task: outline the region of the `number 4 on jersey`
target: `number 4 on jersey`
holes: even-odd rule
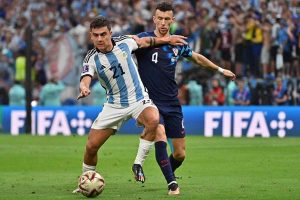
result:
[[[158,52],[156,52],[152,54],[152,62],[157,63],[158,61]]]

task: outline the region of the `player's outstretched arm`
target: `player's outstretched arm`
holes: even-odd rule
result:
[[[138,36],[132,35],[131,36],[137,43],[139,47],[140,48],[144,48],[152,46],[163,45],[161,44],[179,45],[185,45],[188,43],[184,40],[188,39],[186,37],[179,35],[173,35],[166,37],[147,37],[139,38]]]
[[[80,100],[78,99],[83,98],[89,95],[90,94],[90,90],[89,88],[92,78],[89,76],[83,76],[80,82],[79,90],[80,94],[78,95],[77,100]]]
[[[219,71],[221,73],[226,77],[232,79],[230,80],[235,80],[236,76],[234,73],[229,70],[225,69],[222,68],[218,66],[204,56],[200,54],[193,52],[192,53],[192,58],[191,56],[192,61],[199,65],[207,68],[212,70]]]

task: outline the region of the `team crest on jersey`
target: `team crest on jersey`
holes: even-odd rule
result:
[[[127,58],[127,53],[124,51],[122,51],[123,57],[126,58]]]
[[[176,57],[178,54],[178,49],[176,48],[172,48],[173,51]]]
[[[82,73],[90,72],[89,71],[89,65],[88,64],[84,64],[82,68]]]
[[[172,63],[177,62],[177,57],[172,57],[171,60]]]

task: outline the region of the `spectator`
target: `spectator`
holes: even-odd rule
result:
[[[20,50],[22,51],[19,51],[19,55],[16,57],[15,70],[16,68],[15,76],[15,80],[20,81],[24,81],[25,79],[26,63],[25,51],[24,50]]]
[[[202,105],[203,103],[203,97],[202,86],[199,84],[194,80],[190,80],[187,85],[187,87],[189,94],[189,105]]]
[[[249,105],[251,97],[249,89],[246,87],[245,86],[245,81],[242,79],[237,80],[238,86],[234,91],[232,95],[234,105],[238,105],[242,106],[245,105]]]
[[[230,81],[227,85],[225,94],[226,98],[226,104],[229,105],[234,105],[233,92],[236,90],[237,86],[235,82],[234,81]]]
[[[60,96],[65,87],[63,83],[56,80],[58,79],[55,78],[51,78],[49,82],[45,85],[43,87],[41,90],[40,97],[40,105],[49,106],[59,106],[61,105],[61,101]]]
[[[273,87],[273,81],[282,72],[284,76],[290,77],[295,83],[300,75],[299,59],[300,47],[300,3],[296,0],[291,1],[275,0],[239,0],[235,1],[213,0],[181,0],[174,2],[176,20],[171,29],[172,33],[185,34],[188,38],[188,42],[195,52],[199,52],[217,64],[221,66],[235,70],[236,74],[244,76],[253,75],[265,94],[266,84],[262,79],[268,79]],[[0,80],[7,92],[15,79],[23,81],[25,76],[26,59],[24,55],[26,28],[29,22],[33,31],[33,38],[32,75],[35,79],[33,91],[37,90],[48,81],[46,76],[51,76],[53,68],[59,71],[60,77],[68,87],[75,87],[66,80],[75,80],[78,75],[77,71],[86,52],[92,45],[86,42],[88,40],[89,20],[99,14],[106,16],[113,20],[113,25],[112,29],[115,36],[137,32],[153,30],[151,13],[155,5],[155,1],[146,0],[128,1],[90,1],[82,0],[60,1],[40,1],[36,0],[26,1],[9,0],[1,3],[0,16],[0,50],[1,54],[0,63]],[[178,73],[182,73],[182,77],[188,77],[194,66],[190,63],[183,60],[178,63]],[[251,91],[251,104],[257,99],[257,105],[269,105],[271,100],[261,101],[255,96],[260,90],[250,87]],[[204,73],[198,73],[194,78],[201,81],[204,90],[206,90],[205,81],[211,78],[212,74]],[[189,103],[189,97],[185,95],[185,85],[180,90],[183,104]],[[226,104],[231,104],[232,97],[229,90],[226,90]],[[184,79],[179,82],[188,83],[190,79]],[[293,95],[299,95],[299,91],[294,91]],[[235,85],[230,81],[230,86]]]
[[[0,105],[8,105],[9,101],[8,99],[8,95],[7,88],[6,88],[4,83],[3,82],[1,78],[0,81]]]
[[[278,77],[277,76],[276,81],[275,88],[273,93],[273,97],[274,101],[273,100],[274,105],[288,105],[288,100],[287,89],[283,84],[282,78]]]
[[[260,77],[261,75],[260,62],[261,52],[263,44],[263,32],[261,27],[262,27],[260,20],[260,18],[257,14],[254,18],[254,25],[252,35],[252,41],[251,39],[252,45],[252,51],[253,59],[254,59],[252,64],[253,64],[252,68],[249,70],[251,70],[251,74],[256,77]]]
[[[25,106],[25,97],[26,95],[24,87],[21,84],[21,82],[16,80],[13,86],[10,88],[9,93],[9,105],[14,106]]]
[[[261,55],[261,61],[263,69],[263,77],[266,78],[270,76],[268,75],[274,76],[274,69],[271,69],[270,64],[270,58],[271,40],[271,25],[269,21],[270,20],[265,19],[262,24],[263,38],[263,45]]]
[[[0,79],[2,79],[5,83],[6,85],[10,86],[12,83],[13,82],[12,79],[14,73],[12,69],[9,65],[9,59],[5,50],[7,49],[3,49],[0,55]]]
[[[181,105],[187,105],[188,103],[189,95],[188,97],[189,93],[188,95],[188,89],[186,85],[185,84],[181,84],[181,86],[179,86],[178,93],[178,98]]]
[[[218,79],[214,78],[212,80],[212,87],[210,91],[207,94],[205,100],[206,98],[206,104],[209,105],[215,105],[213,106],[220,105],[224,105],[225,99],[225,97],[223,89],[220,85],[220,83]]]

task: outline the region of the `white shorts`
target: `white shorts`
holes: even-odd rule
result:
[[[122,124],[131,118],[137,119],[142,112],[142,111],[148,107],[153,107],[157,109],[157,108],[154,104],[151,99],[147,98],[147,99],[140,100],[139,102],[134,103],[129,106],[125,108],[120,108],[120,107],[113,104],[105,103],[103,109],[93,123],[91,128],[94,129],[102,129],[111,128],[117,130],[122,126]]]

